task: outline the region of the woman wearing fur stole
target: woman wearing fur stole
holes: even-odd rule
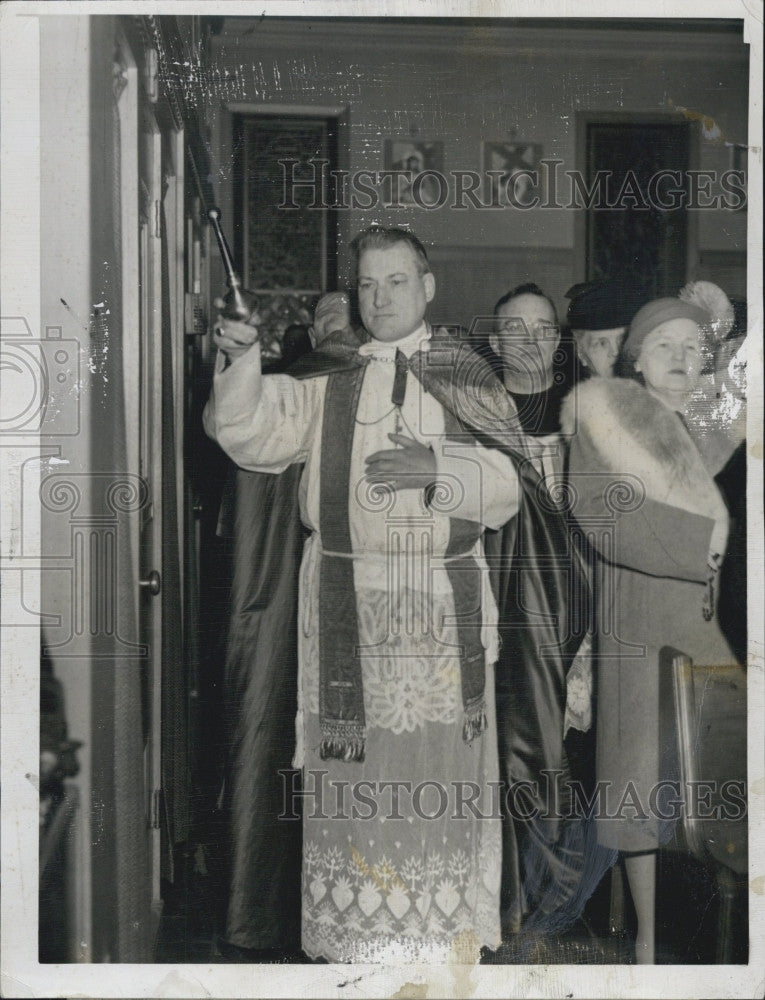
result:
[[[696,304],[665,297],[647,304],[635,315],[623,347],[634,365],[635,380],[594,378],[580,385],[564,402],[561,426],[570,439],[569,474],[574,516],[597,553],[598,698],[596,779],[607,783],[606,814],[620,813],[617,818],[598,817],[598,842],[625,853],[625,866],[638,920],[636,955],[638,963],[654,962],[654,909],[656,850],[669,831],[649,809],[650,792],[661,778],[659,735],[659,651],[664,645],[678,648],[700,664],[734,663],[734,657],[716,622],[713,605],[717,572],[727,543],[728,517],[724,502],[685,424],[684,411],[699,379],[702,365],[701,336],[710,316]]]

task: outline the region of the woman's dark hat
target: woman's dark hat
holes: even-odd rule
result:
[[[601,330],[614,329],[628,326],[634,316],[647,297],[634,283],[623,278],[609,279],[604,278],[576,284],[566,292],[566,297],[571,300],[567,312],[567,323],[572,330]]]

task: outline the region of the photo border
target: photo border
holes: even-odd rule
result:
[[[742,17],[750,50],[748,278],[749,328],[756,332],[750,341],[748,414],[750,481],[748,485],[750,648],[754,651],[749,670],[749,778],[750,850],[750,960],[748,966],[553,966],[449,966],[444,968],[367,966],[39,965],[37,961],[37,839],[38,819],[38,733],[29,720],[37,717],[39,698],[38,656],[25,628],[1,627],[2,697],[2,989],[3,996],[157,997],[162,996],[456,996],[724,997],[753,996],[762,991],[765,949],[765,776],[763,772],[763,618],[755,612],[763,599],[762,468],[762,168],[762,35],[759,15],[743,0],[700,0],[692,5],[680,0],[671,4],[581,0],[575,17]],[[0,10],[2,133],[2,316],[40,317],[40,234],[39,91],[40,58],[36,19],[41,16],[87,14],[208,14],[211,8],[205,3],[52,2],[4,4]],[[4,559],[8,559],[19,511],[9,487],[20,462],[30,458],[30,444],[0,440],[3,484],[0,511]],[[341,2],[260,2],[256,4],[217,3],[215,13],[234,16],[261,15],[348,16],[349,6]],[[39,607],[39,570],[34,567],[34,553],[40,554],[39,521],[33,508],[25,553],[31,556],[23,591],[28,601]],[[433,18],[483,16],[485,4],[421,0],[417,14]],[[503,8],[513,17],[540,17],[537,0],[507,0]],[[365,6],[372,16],[404,16],[404,5],[388,1]],[[5,575],[0,615],[16,597],[10,575]],[[557,0],[545,5],[544,17],[564,16],[571,6]]]

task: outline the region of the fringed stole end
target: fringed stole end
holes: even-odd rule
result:
[[[465,708],[463,728],[463,740],[469,744],[486,730],[488,725],[485,710],[485,703],[482,698],[477,704]]]
[[[364,729],[356,724],[346,725],[330,724],[322,725],[323,733],[319,749],[321,760],[336,759],[351,762],[363,762],[365,758],[365,734]]]

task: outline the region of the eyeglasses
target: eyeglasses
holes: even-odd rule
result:
[[[556,339],[560,332],[560,328],[557,324],[544,321],[529,324],[521,317],[509,317],[500,321],[498,333],[507,333],[516,337],[532,338],[536,340]]]

